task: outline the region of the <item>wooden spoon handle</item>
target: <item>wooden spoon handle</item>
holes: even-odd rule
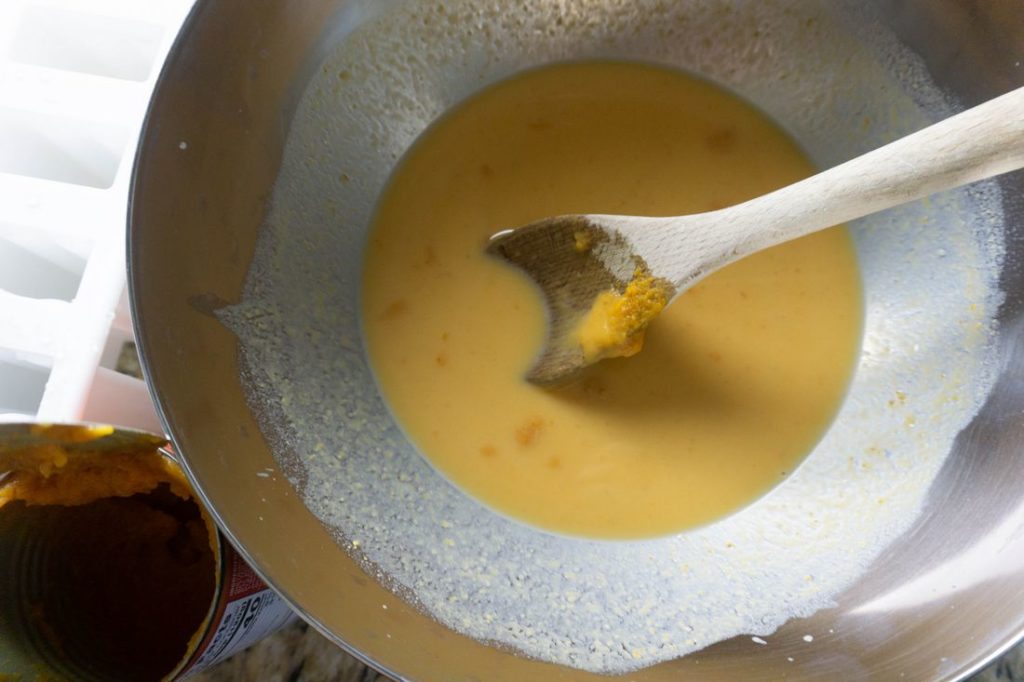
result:
[[[722,211],[732,216],[721,228],[732,230],[733,256],[737,258],[818,230],[965,184],[1024,167],[1024,88],[1020,88],[942,121],[901,139],[792,185]]]

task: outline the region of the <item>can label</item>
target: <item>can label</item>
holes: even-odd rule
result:
[[[179,673],[182,677],[216,664],[253,644],[297,618],[285,601],[264,583],[261,579],[223,537],[221,537],[224,560],[220,594],[206,633],[197,648],[191,662]]]

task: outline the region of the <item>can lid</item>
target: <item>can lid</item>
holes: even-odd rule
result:
[[[11,470],[14,457],[25,450],[42,447],[58,446],[70,451],[107,452],[145,450],[151,450],[166,446],[168,442],[164,437],[143,431],[102,424],[79,423],[74,424],[24,423],[0,423],[0,471]]]
[[[161,447],[168,442],[162,437],[142,431],[93,424],[0,424],[0,506],[20,499],[29,504],[81,505],[105,497],[125,497],[153,490],[162,483],[169,485],[173,493],[184,500],[195,496],[179,466]],[[211,535],[216,532],[210,523]]]

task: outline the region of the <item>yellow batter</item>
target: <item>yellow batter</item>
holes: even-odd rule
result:
[[[675,71],[628,63],[592,62],[558,65],[523,74],[487,90],[458,107],[425,134],[400,165],[380,202],[365,261],[363,319],[371,360],[386,399],[413,441],[438,469],[483,503],[525,522],[558,532],[604,538],[648,537],[679,531],[720,518],[757,498],[792,472],[827,428],[842,399],[858,352],[861,320],[860,284],[854,252],[845,228],[831,229],[750,257],[701,282],[662,312],[648,329],[643,351],[633,357],[602,361],[571,387],[546,391],[521,379],[542,345],[546,330],[541,296],[521,273],[484,255],[483,248],[492,232],[552,215],[575,213],[684,214],[728,206],[810,175],[813,169],[788,136],[752,107],[705,82]]]

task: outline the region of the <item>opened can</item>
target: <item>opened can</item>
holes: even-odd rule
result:
[[[93,425],[4,424],[0,426],[0,679],[175,680],[217,663],[291,622],[295,617],[287,604],[258,577],[219,531],[193,491],[162,437],[138,431]]]

